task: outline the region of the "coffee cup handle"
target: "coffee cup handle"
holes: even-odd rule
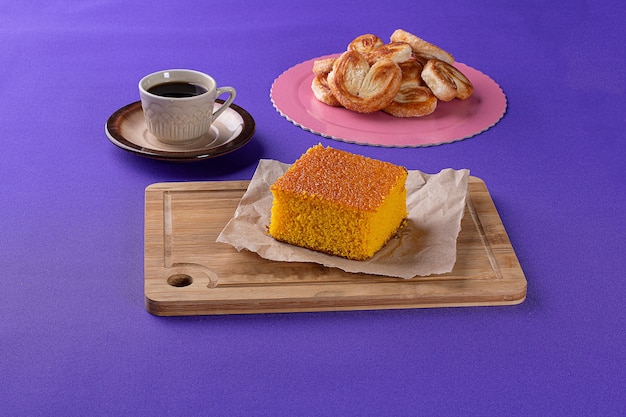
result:
[[[235,98],[236,94],[236,90],[232,87],[220,87],[216,89],[216,98],[224,94],[228,94],[229,96],[219,108],[213,112],[212,117],[212,121],[215,121],[220,114],[224,111],[231,105]]]

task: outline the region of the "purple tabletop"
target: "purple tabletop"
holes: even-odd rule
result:
[[[189,0],[144,2],[66,1],[1,2],[0,27],[0,280],[0,416],[62,415],[374,416],[526,415],[611,416],[626,415],[625,273],[626,189],[621,173],[625,160],[626,68],[623,1],[568,2],[504,1],[312,1],[214,2]],[[144,189],[156,182],[249,180],[261,158],[291,162],[317,142],[434,174],[444,168],[466,169],[486,182],[529,284],[525,302],[514,306],[466,307],[368,311],[160,317],[147,313],[144,303]],[[483,72],[501,86],[509,102],[505,116],[496,126],[472,138],[438,146],[411,148],[377,147],[343,142],[316,135],[289,122],[271,104],[270,89],[277,76],[300,62],[340,51],[356,36],[371,32],[385,38],[400,27],[451,51],[457,60]],[[168,68],[190,68],[209,73],[222,85],[233,85],[239,92],[234,102],[253,116],[257,128],[252,140],[234,152],[197,162],[177,163],[146,158],[115,146],[105,135],[104,124],[117,109],[138,100],[137,82],[147,73]]]

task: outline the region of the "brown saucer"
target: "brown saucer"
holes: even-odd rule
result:
[[[145,121],[140,101],[136,101],[121,108],[110,116],[105,126],[106,135],[112,143],[124,150],[143,156],[155,159],[182,162],[196,161],[224,155],[242,147],[252,138],[256,128],[255,121],[249,113],[239,106],[233,104],[218,117],[213,124],[209,133],[185,145],[172,145],[160,142],[157,138],[148,131]],[[223,104],[223,100],[217,99],[215,105]]]

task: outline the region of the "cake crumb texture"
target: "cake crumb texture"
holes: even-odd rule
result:
[[[308,150],[270,187],[273,197],[269,234],[280,241],[350,259],[363,260],[370,258],[394,235],[407,216],[406,201],[406,168],[386,162],[373,159],[318,144]]]

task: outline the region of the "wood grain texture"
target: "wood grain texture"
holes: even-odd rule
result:
[[[160,183],[147,187],[145,193],[145,272],[144,283],[146,308],[152,314],[162,316],[358,310],[467,306],[510,305],[522,303],[526,296],[526,279],[484,182],[476,177],[470,177],[467,204],[457,244],[457,261],[451,273],[405,279],[351,273],[310,263],[291,263],[270,261],[248,251],[238,252],[229,245],[214,241],[232,216],[248,185],[248,181]]]

